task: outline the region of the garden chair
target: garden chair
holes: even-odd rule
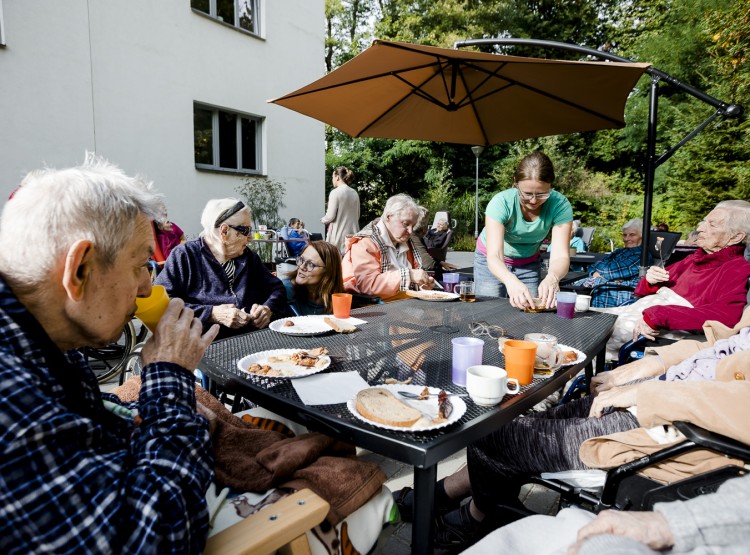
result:
[[[273,504],[220,532],[209,537],[204,551],[206,555],[256,555],[278,552],[284,555],[301,555],[311,553],[305,532],[322,522],[329,510],[329,504],[307,488],[277,501]]]
[[[593,239],[594,234],[596,230],[596,227],[580,227],[578,231],[582,240],[584,243],[586,252],[591,250],[591,243]]]

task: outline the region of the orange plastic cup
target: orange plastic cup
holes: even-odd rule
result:
[[[537,344],[531,341],[521,340],[506,340],[503,346],[503,352],[505,360],[505,368],[509,378],[513,378],[517,379],[520,385],[527,385],[531,383],[533,379],[533,375]]]
[[[352,295],[344,293],[337,293],[332,295],[332,299],[333,313],[336,318],[345,319],[350,317],[350,313],[352,301]]]
[[[150,331],[154,332],[159,321],[166,309],[169,303],[169,297],[164,287],[159,285],[154,285],[150,296],[143,298],[136,298],[136,311],[135,316],[145,324]]]

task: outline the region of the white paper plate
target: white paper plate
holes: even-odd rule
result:
[[[432,290],[430,291],[423,290],[417,291],[411,290],[407,290],[406,293],[408,296],[416,298],[420,300],[436,302],[450,302],[459,299],[459,294]]]
[[[583,362],[587,358],[585,353],[579,350],[572,347],[560,344],[559,347],[564,351],[572,351],[577,354],[577,358],[575,361],[566,363],[561,366],[569,366]]]
[[[297,336],[311,336],[320,335],[334,331],[331,327],[324,322],[322,318],[318,318],[306,316],[285,318],[273,321],[269,326],[270,329],[279,333]],[[285,326],[284,323],[289,320],[295,324],[292,326]]]
[[[558,344],[562,351],[572,351],[576,353],[578,357],[574,361],[562,364],[563,367],[577,364],[586,360],[586,355],[581,351],[575,348],[561,344]],[[535,366],[534,371],[535,377],[540,377],[544,378],[549,377],[554,373],[548,373],[548,368],[540,368]],[[499,348],[500,352],[503,353],[503,345],[500,343]]]
[[[276,362],[268,363],[267,358],[274,356],[290,355],[305,350],[303,349],[276,349],[255,353],[244,357],[237,362],[237,366],[239,370],[247,373],[252,376],[256,376],[265,378],[286,379],[291,379],[305,377],[321,372],[329,367],[331,363],[331,358],[327,355],[320,356],[322,366],[314,367],[305,367],[297,365],[290,361],[286,362]],[[252,373],[248,372],[248,368],[255,363],[263,365],[267,364],[275,369],[282,370],[287,375],[279,376],[272,376]]]
[[[464,400],[460,397],[451,395],[450,400],[453,405],[453,411],[447,420],[438,424],[422,424],[421,419],[413,426],[408,428],[388,425],[371,421],[359,413],[356,408],[356,400],[352,399],[347,402],[347,406],[350,412],[357,418],[373,426],[389,430],[405,432],[411,432],[430,431],[446,427],[458,421],[465,413],[467,408]],[[398,399],[422,412],[429,421],[437,417],[438,407],[437,397],[431,397],[423,401],[403,398],[396,392],[400,390],[420,394],[426,386],[418,385],[390,384],[375,386],[376,387],[390,390]],[[439,393],[441,388],[429,387],[430,393]]]

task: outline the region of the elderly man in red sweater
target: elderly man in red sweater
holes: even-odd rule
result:
[[[750,277],[750,264],[743,257],[746,242],[750,236],[750,203],[742,200],[721,201],[698,225],[696,244],[700,247],[695,253],[676,263],[665,268],[655,265],[650,267],[645,275],[638,283],[634,294],[640,299],[630,306],[605,309],[601,311],[618,315],[618,320],[607,347],[607,359],[616,359],[619,347],[627,340],[643,335],[650,339],[674,330],[700,330],[705,320],[716,320],[731,328],[739,321],[747,301],[748,281]]]

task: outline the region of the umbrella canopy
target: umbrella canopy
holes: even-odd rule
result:
[[[630,91],[649,64],[633,63],[561,61],[499,55],[376,40],[371,47],[329,74],[294,92],[270,101],[327,123],[355,137],[371,137],[427,140],[461,144],[484,145],[536,137],[602,129],[624,127],[624,106]]]

